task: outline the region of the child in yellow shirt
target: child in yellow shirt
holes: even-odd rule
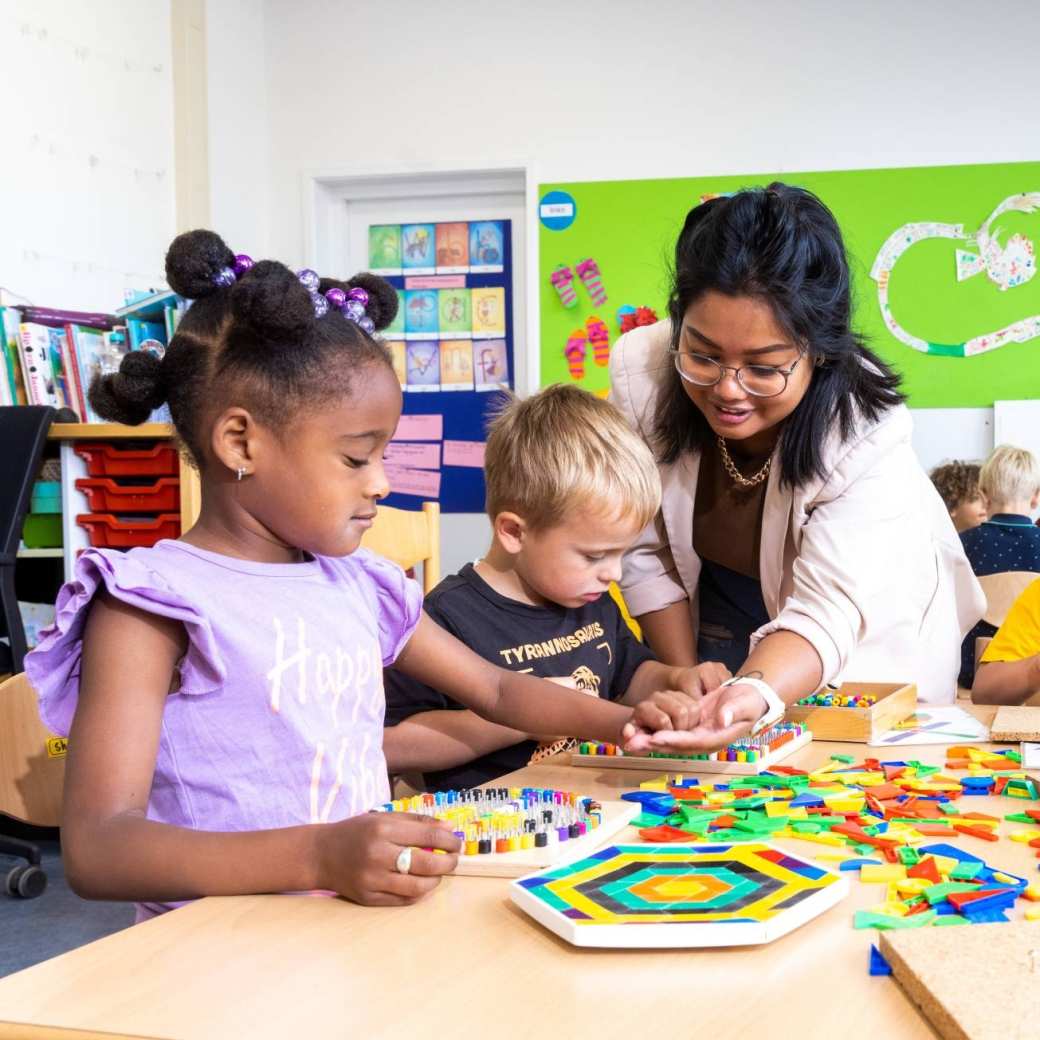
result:
[[[982,655],[972,689],[972,702],[983,704],[1021,704],[1040,691],[1040,578],[1028,586],[1015,602],[997,633]]]

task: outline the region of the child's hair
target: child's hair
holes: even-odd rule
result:
[[[523,400],[511,395],[490,423],[485,457],[486,509],[492,519],[503,511],[516,512],[536,531],[560,523],[576,510],[584,508],[601,515],[634,520],[641,528],[651,521],[660,506],[661,490],[659,475],[650,450],[611,403],[576,387],[555,384]]]
[[[784,423],[780,443],[781,479],[794,488],[823,473],[823,445],[835,425],[844,441],[851,435],[857,411],[872,421],[903,400],[897,374],[871,350],[851,326],[850,278],[846,251],[837,221],[821,200],[807,190],[774,181],[766,188],[752,188],[706,201],[690,210],[677,241],[669,304],[673,349],[677,349],[687,309],[707,292],[758,299],[768,304],[780,328],[808,354],[804,363],[814,366],[807,392]],[[655,421],[655,445],[663,463],[673,462],[683,453],[715,444],[716,437],[705,417],[688,396],[677,373],[669,365],[661,368],[661,389]]]
[[[954,460],[935,467],[930,474],[930,479],[941,497],[948,511],[953,512],[960,503],[972,501],[980,497],[979,481],[980,465],[976,463]]]
[[[1007,504],[1031,499],[1040,489],[1040,464],[1030,451],[1009,445],[1001,445],[996,448],[982,466],[978,478],[980,489],[991,503]]]
[[[303,284],[301,277],[279,262],[267,260],[248,266],[211,230],[195,230],[176,237],[166,255],[166,276],[172,290],[194,302],[184,316],[163,357],[143,349],[125,355],[118,372],[96,377],[89,390],[90,405],[104,418],[133,425],[144,422],[153,411],[167,401],[178,435],[197,465],[204,463],[202,422],[233,402],[246,407],[261,421],[279,431],[292,418],[348,391],[353,376],[370,363],[392,364],[386,348],[333,305],[319,319],[314,298],[334,288],[345,292],[357,287],[369,294],[365,312],[376,330],[387,327],[397,312],[397,294],[385,280],[364,272],[345,282],[321,278],[316,293]]]

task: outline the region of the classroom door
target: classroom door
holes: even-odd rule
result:
[[[422,178],[416,178],[409,185],[409,193],[400,195],[401,185],[393,184],[394,195],[346,200],[347,271],[365,270],[369,265],[369,226],[467,221],[510,221],[512,308],[508,319],[512,324],[513,363],[512,384],[522,394],[535,388],[530,385],[526,314],[527,310],[525,219],[525,200],[523,191],[466,191],[463,186],[457,193],[444,194],[440,177],[433,191],[425,192]],[[482,555],[490,544],[490,525],[484,513],[441,513],[442,574],[450,574]]]

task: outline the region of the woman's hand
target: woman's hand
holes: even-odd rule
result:
[[[683,753],[715,751],[748,734],[753,726],[764,713],[767,707],[760,693],[752,686],[739,684],[715,688],[699,701],[697,715],[692,724],[686,727],[653,726],[654,732],[642,740],[637,740],[639,750],[672,750]]]
[[[441,876],[450,873],[457,866],[460,842],[447,823],[416,814],[375,812],[360,815],[338,823],[325,825],[318,842],[318,887],[333,890],[351,900],[364,905],[405,905],[415,902],[431,892],[439,884]],[[409,873],[397,871],[398,856],[409,847],[411,851]]]

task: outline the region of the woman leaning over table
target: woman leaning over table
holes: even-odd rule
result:
[[[783,706],[829,682],[916,682],[923,703],[950,703],[955,697],[960,640],[984,611],[984,599],[944,505],[920,465],[911,446],[911,419],[893,371],[850,328],[849,266],[839,228],[831,212],[810,192],[778,183],[707,201],[690,211],[677,241],[668,319],[620,337],[611,355],[611,397],[658,456],[663,486],[662,510],[626,556],[621,591],[656,655],[674,665],[722,659],[737,678],[705,696],[696,730],[664,738],[673,747],[717,747],[780,716]]]

